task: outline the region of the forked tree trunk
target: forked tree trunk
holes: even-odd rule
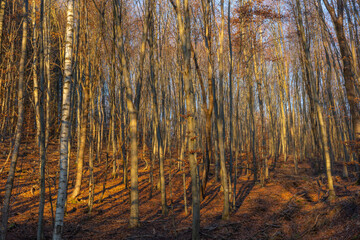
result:
[[[187,109],[186,113],[188,138],[190,170],[191,179],[192,199],[192,238],[194,240],[200,239],[200,201],[199,186],[196,155],[195,147],[197,138],[195,135],[195,96],[190,74],[191,74],[191,49],[190,26],[190,8],[188,0],[184,0],[182,5],[180,0],[176,0],[176,4],[174,0],[170,0],[177,14],[178,30],[184,62],[183,63],[184,70],[183,71],[183,76],[186,100],[186,105]]]
[[[206,151],[204,161],[203,175],[201,185],[201,199],[203,199],[205,195],[206,191],[206,187],[209,175],[210,167],[210,162],[213,158],[211,131],[212,133],[212,117],[214,105],[214,99],[213,82],[214,78],[213,73],[213,63],[214,65],[213,56],[212,46],[211,29],[211,21],[210,0],[202,0],[202,7],[204,12],[204,16],[205,40],[205,44],[207,52],[208,64],[207,62],[207,67],[208,97],[208,104],[206,97],[205,89],[197,59],[194,51],[194,60],[196,69],[200,82],[202,92],[203,104],[203,109],[205,113],[205,134],[206,144],[205,149]]]

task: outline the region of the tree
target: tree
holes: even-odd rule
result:
[[[360,111],[359,102],[356,91],[355,86],[358,84],[355,78],[356,69],[354,69],[355,64],[357,61],[357,59],[353,59],[353,55],[350,49],[344,28],[344,10],[348,1],[346,0],[337,0],[335,7],[326,0],[323,1],[331,17],[332,21],[334,25],[337,38],[340,50],[343,67],[343,74],[345,83],[346,93],[347,99],[350,107],[350,111],[352,119],[354,139],[358,142],[360,141]],[[337,11],[338,12],[334,11],[336,6]],[[321,2],[319,5],[321,6]],[[359,180],[360,182],[360,175]]]
[[[196,149],[195,149],[197,137],[195,135],[195,99],[193,85],[190,77],[191,63],[191,56],[190,19],[190,9],[188,0],[184,0],[183,4],[181,4],[180,0],[176,0],[176,4],[173,0],[170,0],[175,10],[178,24],[178,32],[181,44],[184,72],[183,70],[184,87],[186,99],[186,107],[187,105],[186,114],[188,139],[190,168],[192,192],[192,205],[193,209],[192,212],[193,218],[192,239],[200,239],[200,200],[198,176],[196,154]],[[184,9],[180,9],[182,5]]]
[[[53,236],[53,240],[61,239],[62,229],[63,231],[65,209],[65,205],[67,197],[67,193],[68,173],[67,175],[68,167],[68,148],[70,133],[70,110],[71,102],[70,104],[71,90],[72,67],[73,49],[73,39],[74,17],[73,15],[74,11],[74,0],[67,0],[67,17],[65,49],[64,75],[62,95],[62,113],[61,120],[60,143],[60,170],[58,192],[56,207],[55,220]]]
[[[28,18],[27,20],[28,12],[28,1],[26,0],[23,2],[22,11],[23,15],[22,32],[21,54],[19,71],[18,90],[17,94],[18,100],[18,116],[15,133],[15,139],[14,146],[11,158],[10,168],[5,186],[5,194],[3,202],[2,211],[1,237],[2,240],[6,239],[7,224],[9,215],[10,201],[15,175],[16,166],[21,142],[22,134],[22,130],[24,119],[24,85],[25,67],[27,47],[27,36]]]
[[[37,142],[39,146],[40,166],[40,195],[38,227],[37,239],[43,239],[43,222],[45,199],[45,169],[46,159],[45,136],[45,131],[44,108],[43,109],[44,101],[44,80],[45,76],[44,61],[44,29],[45,31],[44,8],[45,2],[42,0],[40,3],[40,18],[39,41],[39,48],[36,43],[37,41],[36,10],[36,5],[35,0],[33,0],[32,13],[33,37],[33,46],[34,52],[33,67],[34,97],[34,101],[36,116],[37,138]],[[39,49],[39,68],[40,82],[38,78],[37,67],[38,60],[37,58],[38,52]]]

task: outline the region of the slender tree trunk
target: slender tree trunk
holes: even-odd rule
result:
[[[114,9],[117,15],[116,22],[116,33],[119,37],[118,38],[117,46],[120,53],[120,59],[122,66],[123,74],[125,85],[125,89],[126,102],[129,115],[130,122],[129,126],[130,138],[130,153],[131,161],[130,159],[131,167],[130,174],[131,184],[130,199],[131,203],[130,212],[130,227],[134,228],[139,226],[139,202],[138,179],[138,155],[137,136],[138,114],[138,108],[140,100],[141,87],[141,83],[139,81],[136,90],[137,95],[135,96],[135,100],[133,103],[133,96],[131,84],[130,79],[130,74],[128,70],[128,65],[127,60],[125,54],[125,47],[123,41],[123,33],[122,26],[120,21],[121,17],[122,5],[122,0],[114,1]],[[141,80],[141,77],[138,79]]]
[[[219,99],[218,103],[215,103],[216,121],[219,142],[220,158],[221,183],[224,191],[224,206],[222,216],[223,220],[228,220],[230,216],[229,215],[229,208],[230,210],[229,201],[229,190],[227,173],[226,164],[225,153],[224,138],[225,134],[224,129],[225,129],[224,122],[224,109],[223,96],[224,88],[223,90],[224,69],[223,48],[224,38],[225,22],[224,17],[225,19],[224,10],[224,0],[221,0],[220,4],[221,8],[221,29],[219,33],[219,40],[220,44],[219,53],[219,95]]]
[[[73,35],[74,21],[73,17],[74,9],[74,0],[67,0],[67,17],[66,38],[65,53],[64,72],[64,76],[62,96],[62,114],[61,121],[60,144],[60,168],[59,183],[57,201],[56,208],[54,229],[53,236],[53,240],[60,240],[63,228],[64,222],[65,205],[67,197],[67,185],[68,155],[68,147],[70,135],[69,129],[70,125],[70,107],[71,89],[72,67],[73,39]]]
[[[15,175],[16,166],[18,157],[22,134],[22,129],[24,118],[24,90],[25,84],[24,80],[27,45],[27,29],[28,21],[27,17],[28,11],[28,1],[24,0],[23,5],[23,21],[22,26],[23,30],[22,35],[21,52],[19,72],[18,91],[18,116],[15,133],[15,139],[14,148],[12,154],[9,172],[7,180],[5,186],[5,194],[3,202],[2,211],[1,237],[2,240],[6,240],[7,224],[9,215],[10,201]]]
[[[47,84],[46,93],[46,113],[45,120],[46,118],[45,129],[45,144],[46,148],[47,148],[49,140],[50,130],[50,126],[51,118],[50,120],[51,112],[50,106],[51,98],[51,72],[50,59],[51,47],[50,38],[51,20],[50,22],[51,16],[51,0],[45,0],[44,5],[46,9],[46,14],[44,14],[44,55],[45,53],[44,60],[44,65],[46,73],[46,80]]]
[[[39,44],[40,42],[39,54],[40,66],[39,64],[40,80],[40,84],[37,83],[38,79],[34,78],[34,96],[36,112],[36,123],[39,133],[38,138],[40,161],[40,192],[39,213],[37,239],[43,239],[43,220],[45,200],[45,170],[46,158],[45,137],[45,133],[44,110],[43,105],[44,101],[44,97],[43,93],[44,87],[44,46],[43,42],[44,38],[44,8],[45,4],[44,0],[42,0],[40,6],[40,32]],[[34,23],[34,31],[36,26]],[[35,66],[34,73],[36,70]],[[40,89],[40,94],[38,93]],[[36,61],[33,62],[36,64]],[[32,3],[35,4],[35,2]]]
[[[91,68],[90,61],[88,58],[88,64],[86,72],[86,76],[89,89],[89,95],[91,100],[90,105],[90,135],[89,140],[90,144],[89,149],[89,189],[88,206],[89,212],[90,214],[93,208],[94,198],[95,181],[94,180],[94,165],[93,161],[94,153],[94,139],[95,133],[94,122],[94,118],[95,110],[94,112],[93,89],[93,84],[90,84],[91,74]],[[86,14],[88,10],[86,8]],[[88,33],[88,27],[87,29],[87,35]],[[89,49],[86,50],[89,51]]]
[[[309,98],[313,100],[316,116],[320,126],[320,136],[321,134],[320,143],[322,144],[323,154],[325,161],[327,177],[328,181],[329,197],[330,200],[334,199],[336,195],[335,194],[332,177],[331,167],[331,163],[329,151],[327,130],[323,119],[321,107],[320,102],[319,94],[316,89],[315,76],[313,75],[313,71],[310,58],[310,47],[308,44],[308,40],[305,34],[302,17],[301,9],[299,0],[297,0],[296,3],[297,13],[298,29],[300,41],[303,53],[303,63],[305,70],[304,80],[306,81],[307,90]]]
[[[84,86],[82,88],[82,92],[83,98],[81,110],[80,135],[80,143],[77,161],[77,169],[76,174],[75,187],[70,197],[70,198],[74,199],[80,194],[82,178],[83,176],[83,168],[85,152],[86,143],[87,135],[88,115],[89,113],[89,83],[88,76],[85,76],[81,78],[85,80],[84,81],[83,84],[79,83],[80,86]],[[79,81],[81,80],[80,78]]]
[[[329,196],[329,200],[334,200],[336,196],[333,184],[332,174],[331,167],[331,163],[329,149],[328,141],[328,137],[325,123],[324,122],[321,110],[320,105],[321,104],[317,103],[317,111],[319,122],[321,133],[322,141],[324,148],[325,159],[326,171],[328,182]]]
[[[7,0],[1,0],[0,7],[0,56],[1,56],[2,40],[3,25],[4,21],[5,9]]]
[[[206,98],[205,89],[197,59],[194,51],[194,60],[196,69],[200,82],[202,93],[203,104],[203,108],[205,113],[205,129],[206,149],[203,174],[201,185],[201,198],[204,198],[207,184],[210,167],[210,163],[212,159],[213,153],[211,133],[212,131],[212,116],[214,105],[214,94],[213,87],[214,77],[213,72],[214,64],[212,47],[211,26],[211,21],[210,0],[202,0],[202,5],[204,13],[205,42],[207,53],[208,61],[207,65],[208,65],[207,69],[208,94],[209,98],[208,103]]]
[[[164,146],[164,142],[163,137],[161,133],[161,128],[159,114],[156,88],[157,82],[155,74],[154,46],[154,21],[155,21],[154,17],[155,1],[151,3],[151,6],[149,6],[150,16],[151,19],[149,29],[150,27],[150,35],[149,39],[150,47],[150,82],[152,97],[153,108],[154,120],[154,128],[156,128],[156,135],[158,146],[159,169],[160,179],[161,198],[162,212],[163,216],[168,214],[168,209],[166,199],[165,177],[164,168],[164,159],[165,155]],[[146,0],[146,5],[148,5],[150,1]]]
[[[186,101],[187,112],[186,116],[187,122],[187,131],[189,140],[188,144],[189,148],[190,174],[191,175],[192,201],[192,239],[195,240],[200,239],[200,200],[198,176],[196,154],[195,147],[197,138],[195,135],[195,96],[190,74],[191,74],[191,49],[190,26],[190,8],[188,0],[184,0],[183,5],[183,12],[181,8],[182,5],[180,0],[176,0],[176,5],[174,0],[170,0],[175,9],[177,16],[178,28],[184,62],[184,68],[183,72],[184,86]]]
[[[125,186],[125,188],[128,188],[128,160],[127,162],[128,157],[126,151],[126,138],[125,133],[126,115],[124,111],[125,111],[124,96],[124,90],[121,82],[120,85],[120,100],[121,116],[120,114],[121,119],[120,121],[122,146],[121,148],[122,152],[123,168],[123,182]]]
[[[137,113],[131,101],[127,98],[127,105],[129,110],[130,120],[130,135],[131,163],[130,177],[131,183],[131,195],[130,200],[131,198],[130,219],[130,227],[135,227],[139,226],[139,204],[138,181],[138,159],[137,152],[138,154],[137,143]],[[129,90],[127,90],[127,94],[129,94]]]
[[[352,62],[356,60],[352,58],[351,51],[347,41],[346,36],[344,29],[343,23],[344,7],[347,1],[341,0],[337,1],[337,6],[338,12],[336,17],[334,8],[329,4],[328,0],[324,0],[325,5],[331,16],[335,29],[336,35],[338,40],[343,66],[343,71],[346,91],[347,99],[349,103],[350,107],[350,111],[352,119],[354,136],[356,141],[360,141],[360,110],[357,96],[355,88],[356,83],[355,76],[355,71],[356,71],[353,67]],[[360,174],[359,176],[359,182],[360,180]]]
[[[80,143],[78,156],[77,161],[77,169],[76,174],[75,187],[70,197],[70,198],[74,199],[78,196],[80,192],[83,173],[83,166],[85,151],[87,134],[88,104],[89,99],[88,86],[84,86],[83,91],[82,90],[84,97],[82,110],[81,116],[80,139]]]

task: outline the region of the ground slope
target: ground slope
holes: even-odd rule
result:
[[[356,185],[354,178],[342,179],[338,176],[334,177],[338,199],[331,203],[327,201],[326,179],[313,174],[308,160],[299,164],[299,175],[294,175],[291,156],[287,162],[280,159],[265,185],[254,184],[251,177],[242,175],[237,179],[237,189],[236,202],[229,221],[221,221],[222,205],[222,195],[220,184],[212,177],[209,182],[206,195],[201,204],[201,238],[206,239],[360,239],[360,187]],[[95,176],[96,181],[94,210],[88,214],[87,204],[88,184],[87,167],[85,167],[82,191],[78,199],[68,202],[64,233],[64,239],[191,239],[191,209],[190,176],[186,175],[189,214],[185,214],[184,209],[182,172],[177,170],[175,159],[166,161],[167,194],[170,211],[167,217],[161,215],[160,197],[159,190],[154,189],[152,198],[150,198],[149,167],[144,163],[149,161],[148,153],[140,153],[140,210],[141,226],[137,229],[128,229],[129,208],[129,192],[121,182],[123,177],[112,178],[109,168],[106,174],[105,153],[102,157],[102,162],[95,164]],[[11,205],[8,236],[9,239],[35,239],[39,196],[39,191],[37,186],[38,168],[37,150],[34,143],[30,141],[23,143],[20,153]],[[45,238],[51,238],[52,228],[52,216],[56,203],[56,190],[53,186],[57,176],[59,154],[57,145],[53,143],[48,151],[47,196],[45,211]],[[0,143],[0,168],[7,159],[9,144]],[[8,167],[8,163],[0,177],[0,195],[2,203]],[[69,194],[73,186],[75,169],[73,166],[70,170]],[[76,160],[76,149],[72,149],[71,161]],[[154,179],[158,180],[158,169],[156,164]],[[104,195],[102,195],[105,175],[107,176]],[[173,169],[170,173],[170,164]]]

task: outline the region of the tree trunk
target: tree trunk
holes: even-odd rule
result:
[[[23,5],[23,21],[22,26],[23,30],[22,34],[21,53],[19,70],[18,95],[18,116],[15,133],[15,139],[14,148],[12,154],[9,172],[7,180],[5,186],[5,192],[2,209],[1,239],[4,240],[6,239],[7,225],[9,215],[10,201],[13,184],[18,156],[21,141],[22,133],[22,129],[24,118],[24,90],[25,84],[24,80],[27,45],[27,25],[28,1],[24,0]]]
[[[60,240],[63,228],[64,222],[65,205],[67,197],[67,185],[68,157],[68,146],[70,135],[69,129],[70,125],[70,109],[71,89],[72,67],[73,39],[73,35],[74,21],[73,17],[74,7],[74,0],[67,0],[67,17],[66,38],[65,53],[64,72],[64,76],[62,96],[62,114],[61,121],[60,144],[60,166],[59,183],[57,201],[56,208],[54,229],[53,236],[53,240]]]
[[[320,104],[320,99],[318,91],[316,89],[315,77],[313,71],[310,56],[310,47],[308,43],[310,37],[305,35],[304,27],[302,17],[302,11],[300,5],[300,1],[296,0],[297,16],[298,25],[297,23],[299,37],[300,42],[303,53],[303,68],[305,68],[305,73],[303,77],[306,85],[309,99],[313,101],[314,106],[316,114],[315,116],[320,126],[320,142],[322,146],[323,152],[323,156],[325,160],[326,170],[328,182],[329,196],[330,201],[335,198],[335,194],[332,177],[331,168],[331,163],[329,151],[327,132],[325,124],[322,116],[322,112]]]
[[[192,239],[196,240],[200,239],[200,200],[198,176],[196,154],[195,147],[197,138],[195,135],[195,96],[192,82],[190,77],[191,71],[191,49],[190,26],[190,8],[188,0],[184,0],[183,7],[183,11],[180,9],[182,5],[180,0],[176,0],[176,5],[173,0],[170,0],[175,9],[177,16],[179,36],[181,43],[182,52],[184,61],[184,68],[183,75],[186,100],[187,114],[186,114],[189,143],[188,141],[189,148],[190,173],[191,177],[192,201],[192,211],[193,215],[192,220]]]
[[[334,8],[329,4],[328,0],[324,0],[325,5],[331,16],[335,29],[336,35],[338,40],[343,66],[343,73],[345,84],[347,99],[349,103],[353,126],[353,130],[354,136],[356,141],[360,141],[360,110],[357,96],[355,88],[356,83],[355,74],[356,69],[353,69],[353,64],[351,63],[357,60],[352,58],[352,54],[346,38],[343,24],[344,6],[347,2],[342,0],[337,1],[337,6],[338,12],[336,17]],[[359,176],[359,182],[360,180],[360,174]]]
[[[3,25],[4,21],[5,9],[7,0],[1,0],[0,11],[0,57],[1,55],[2,43],[2,39]]]
[[[161,129],[159,113],[156,88],[157,90],[157,80],[155,74],[154,46],[154,20],[155,22],[154,16],[155,2],[152,2],[147,11],[150,11],[149,15],[151,19],[149,29],[150,27],[150,35],[149,39],[150,51],[150,82],[152,97],[153,109],[152,111],[154,115],[154,128],[156,128],[156,134],[158,150],[157,150],[159,161],[160,188],[161,190],[161,197],[162,215],[168,215],[168,209],[166,199],[165,175],[164,170],[164,159],[165,155],[164,146],[164,142],[163,137],[161,133]],[[149,5],[149,1],[147,0],[145,5]]]
[[[51,47],[50,38],[51,20],[50,22],[51,16],[51,0],[45,0],[44,2],[44,6],[46,9],[46,13],[44,16],[44,55],[45,53],[44,60],[44,65],[46,73],[47,88],[46,89],[46,113],[45,120],[46,118],[45,127],[45,144],[46,148],[47,148],[49,140],[50,130],[51,118],[50,120],[51,112],[50,106],[51,98],[51,70],[50,61]]]
[[[40,192],[39,213],[37,239],[43,239],[43,220],[45,200],[45,168],[46,158],[45,137],[45,133],[44,110],[43,106],[44,102],[44,95],[42,94],[44,89],[44,46],[43,42],[44,36],[44,8],[45,4],[44,0],[42,0],[40,8],[40,32],[39,44],[40,42],[39,54],[40,66],[39,64],[40,80],[40,84],[38,84],[38,80],[36,77],[36,67],[34,68],[34,99],[36,111],[36,123],[38,131],[38,138],[40,161]],[[35,5],[35,1],[33,1],[34,7]],[[34,23],[34,31],[36,27]],[[36,60],[34,62],[35,66],[36,66]],[[40,95],[38,94],[40,89]],[[35,18],[35,12],[34,15]]]
[[[219,34],[219,45],[220,43],[219,50],[219,99],[218,103],[219,104],[215,103],[215,112],[217,112],[216,117],[217,126],[219,143],[220,156],[220,160],[221,182],[224,192],[224,203],[222,217],[224,220],[228,220],[230,216],[229,215],[229,208],[230,210],[229,201],[229,191],[227,171],[226,167],[225,150],[224,142],[225,134],[224,129],[225,131],[224,120],[224,105],[223,101],[224,97],[223,81],[224,77],[224,56],[223,52],[224,38],[225,23],[224,6],[224,0],[220,0],[221,14],[221,28]]]

